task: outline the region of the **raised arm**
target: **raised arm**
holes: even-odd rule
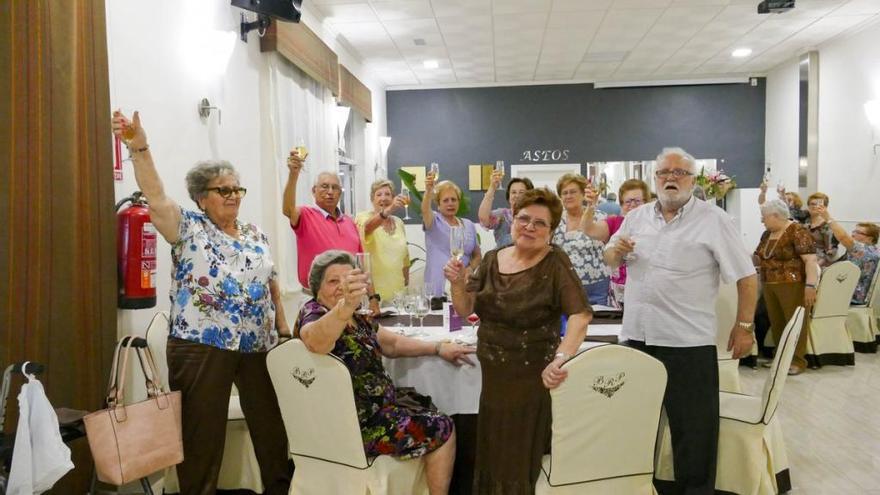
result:
[[[826,207],[821,207],[820,214],[829,226],[834,236],[847,250],[851,250],[855,242],[849,233],[835,220],[831,216]]]
[[[402,195],[398,195],[394,199],[391,205],[387,207],[374,212],[374,213],[364,224],[364,232],[365,236],[369,235],[379,227],[381,226],[382,222],[386,219],[396,210],[404,207],[404,203]]]
[[[290,219],[290,225],[297,227],[300,214],[300,208],[296,203],[296,190],[299,177],[303,167],[303,162],[295,147],[290,152],[287,162],[289,173],[287,182],[284,188],[282,210],[283,214]]]
[[[430,173],[426,175],[425,182],[425,191],[422,199],[421,210],[424,228],[426,231],[432,229],[434,219],[433,212],[431,208],[431,202],[433,198],[435,178],[434,174]]]
[[[345,275],[343,285],[343,295],[335,306],[320,318],[303,326],[299,331],[299,336],[310,351],[321,354],[328,354],[334,348],[335,343],[351,320],[352,316],[359,305],[362,296],[366,294],[366,276],[358,270],[352,270]]]
[[[133,114],[131,122],[120,111],[115,111],[112,120],[113,133],[121,138],[124,129],[129,128],[134,131],[134,135],[127,144],[132,161],[137,185],[148,201],[151,221],[161,235],[170,243],[176,242],[178,238],[181,219],[180,207],[176,202],[165,194],[164,187],[156,169],[147,141],[147,137],[143,128],[137,111]]]
[[[610,237],[610,230],[605,220],[595,221],[595,207],[598,197],[594,190],[587,189],[588,198],[581,217],[579,226],[580,230],[592,239],[607,243]]]
[[[478,212],[478,218],[480,223],[484,228],[491,229],[495,227],[497,221],[493,221],[492,212],[492,207],[495,193],[502,179],[502,173],[499,171],[493,171],[491,178],[490,185],[480,204]]]

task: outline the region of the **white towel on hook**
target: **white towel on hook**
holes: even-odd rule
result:
[[[24,384],[18,397],[19,409],[19,417],[7,490],[7,495],[31,495],[40,494],[50,489],[65,474],[74,467],[69,449],[61,438],[58,419],[46,395],[41,382],[32,375],[27,374],[28,382]],[[25,371],[27,363],[21,367]]]

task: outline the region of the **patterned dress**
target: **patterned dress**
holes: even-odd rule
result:
[[[237,238],[230,236],[218,228],[204,213],[181,209],[181,218],[178,239],[172,246],[173,269],[170,294],[171,304],[171,336],[227,350],[245,352],[265,352],[276,345],[278,337],[274,324],[275,309],[268,285],[276,276],[267,238],[255,225],[237,222],[240,234]]]
[[[380,350],[377,338],[377,328],[359,315],[354,314],[356,326],[348,325],[335,344],[332,353],[343,361],[351,374],[357,412],[365,450],[367,456],[389,455],[403,459],[419,457],[438,449],[449,439],[453,430],[453,420],[439,412],[429,403],[431,399],[406,389],[397,389],[382,365]],[[297,338],[302,327],[319,319],[330,310],[315,300],[311,298],[300,311],[293,331]]]
[[[554,232],[552,242],[563,249],[568,256],[592,304],[599,304],[606,305],[608,301],[608,287],[611,273],[604,261],[603,251],[605,243],[593,239],[577,228],[568,232],[567,223],[567,215],[563,213],[560,224]],[[594,217],[595,221],[605,220],[608,216],[600,211],[596,211]]]
[[[878,260],[880,260],[880,251],[876,245],[868,245],[862,242],[854,241],[853,247],[849,250],[847,259],[855,264],[860,270],[860,277],[852,297],[851,303],[859,305],[866,304],[870,295],[871,284],[877,274]]]

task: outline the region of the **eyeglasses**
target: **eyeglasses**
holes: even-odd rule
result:
[[[858,234],[864,236],[869,236],[869,234],[863,231],[862,231],[855,229],[851,232],[854,234]]]
[[[677,180],[687,176],[693,176],[695,173],[682,169],[664,169],[662,170],[656,170],[654,175],[658,178],[665,179],[672,177]]]
[[[632,199],[625,200],[623,203],[630,206],[635,206],[640,205],[644,203],[644,200],[636,198],[630,198]]]
[[[325,192],[332,191],[337,192],[341,192],[342,189],[341,186],[333,184],[334,185],[328,184],[319,184],[317,187],[320,191]]]
[[[247,194],[247,189],[243,187],[214,187],[205,189],[210,192],[211,191],[217,192],[219,195],[225,199],[230,199],[234,195],[238,198],[242,198]]]
[[[808,203],[808,207],[814,208],[824,206],[824,203],[820,202],[810,202],[812,203]]]
[[[531,225],[537,230],[549,229],[550,225],[546,221],[542,219],[534,219],[527,215],[518,215],[514,218],[516,222],[519,227],[524,228]]]

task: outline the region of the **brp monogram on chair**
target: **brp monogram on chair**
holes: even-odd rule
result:
[[[842,283],[848,278],[848,274],[844,273],[841,273],[836,276],[836,280],[840,283]]]
[[[291,375],[301,384],[308,389],[315,380],[315,368],[310,368],[307,370],[303,370],[298,367],[296,367],[291,371]]]
[[[593,382],[592,387],[593,390],[609,398],[611,398],[616,392],[620,390],[625,383],[625,372],[621,372],[615,375],[601,375],[596,377]]]

